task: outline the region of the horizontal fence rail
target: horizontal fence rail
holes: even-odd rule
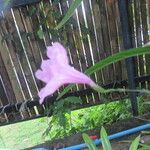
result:
[[[66,47],[70,61],[70,65],[83,72],[97,62],[109,56],[125,49],[123,39],[123,33],[119,10],[118,1],[114,0],[109,1],[107,0],[83,0],[81,4],[67,23],[59,30],[54,30],[65,14],[73,0],[68,1],[64,0],[52,1],[48,0],[14,1],[5,8],[1,8],[0,15],[0,91],[0,124],[10,123],[21,120],[27,120],[35,117],[44,115],[47,105],[55,101],[56,97],[66,86],[61,87],[53,96],[42,105],[39,105],[37,95],[38,91],[45,85],[42,82],[36,79],[34,73],[40,66],[42,59],[47,59],[46,52],[46,47],[52,44],[52,42],[59,41]],[[138,47],[149,41],[150,37],[149,35],[148,20],[150,20],[150,2],[145,0],[141,1],[130,1],[128,4],[130,33],[133,47]],[[128,76],[125,61],[120,61],[109,66],[95,73],[91,77],[97,84],[109,87],[115,87],[128,88]],[[150,88],[150,82],[149,78],[150,72],[150,59],[149,55],[142,55],[144,56],[135,57],[133,61],[134,63],[136,87],[141,88]],[[82,107],[84,107],[99,104],[103,102],[103,95],[94,92],[85,85],[76,85],[70,92],[82,99]],[[112,93],[107,96],[106,101],[109,100],[121,99],[123,97],[127,96],[127,93]],[[4,4],[1,0],[0,6],[4,6]]]

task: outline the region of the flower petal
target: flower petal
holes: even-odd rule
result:
[[[36,78],[46,83],[50,80],[49,76],[41,70],[40,69],[36,71],[35,74]]]
[[[41,65],[41,69],[40,69],[35,72],[35,76],[40,80],[46,83],[48,83],[50,79],[51,79],[53,75],[50,68],[51,65],[50,60],[43,60]]]
[[[63,79],[64,77],[64,82],[68,83],[66,84],[70,83],[85,84],[89,84],[87,85],[93,86],[95,84],[88,76],[81,72],[80,72],[72,67],[70,66],[64,68],[62,73],[60,74],[64,76]]]
[[[52,44],[52,46],[47,47],[47,56],[53,61],[60,64],[69,64],[68,58],[67,55],[67,51],[66,50],[60,43],[56,42]]]
[[[43,88],[42,88],[38,94],[40,98],[40,104],[42,104],[44,100],[44,98],[54,93],[59,87],[63,85],[63,81],[62,83],[59,79],[56,78],[53,78],[53,79],[49,81],[47,85]]]

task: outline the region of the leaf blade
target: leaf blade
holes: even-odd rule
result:
[[[54,29],[60,29],[70,18],[73,14],[76,8],[81,4],[82,0],[76,0],[73,2],[72,3],[69,8],[67,12],[61,21]]]
[[[89,149],[90,150],[99,150],[97,148],[93,142],[88,135],[89,134],[83,133],[82,136],[84,140],[84,141],[87,145]]]
[[[102,144],[103,148],[105,149],[103,150],[112,150],[110,142],[108,139],[108,137],[106,131],[104,127],[102,127],[100,133]]]
[[[131,144],[129,150],[137,150],[138,148],[138,147],[140,140],[140,135],[134,139]]]

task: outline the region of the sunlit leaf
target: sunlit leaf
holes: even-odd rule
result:
[[[133,140],[130,146],[129,150],[137,150],[138,148],[138,147],[140,140],[140,136],[136,137],[134,141]]]
[[[104,127],[102,127],[100,133],[102,144],[104,150],[112,150],[110,142],[108,139],[106,131]]]
[[[137,150],[150,150],[150,145],[144,144],[139,143],[140,146],[143,146]]]
[[[83,133],[82,136],[84,140],[84,141],[87,145],[89,149],[90,150],[98,150],[94,143],[93,142],[87,134]]]

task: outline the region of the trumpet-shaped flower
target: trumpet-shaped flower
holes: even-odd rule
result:
[[[39,93],[38,94],[40,98],[40,104],[42,104],[44,100],[44,98],[52,94],[59,88],[63,85],[66,84],[74,83],[81,84],[87,84],[93,87],[95,84],[88,76],[78,71],[71,66],[69,65],[69,61],[67,56],[67,52],[66,50],[60,43],[56,42],[51,46],[47,47],[47,55],[49,59],[45,60],[42,61],[41,67],[40,69],[36,71],[35,76],[40,80],[46,83],[45,87],[41,89]]]

